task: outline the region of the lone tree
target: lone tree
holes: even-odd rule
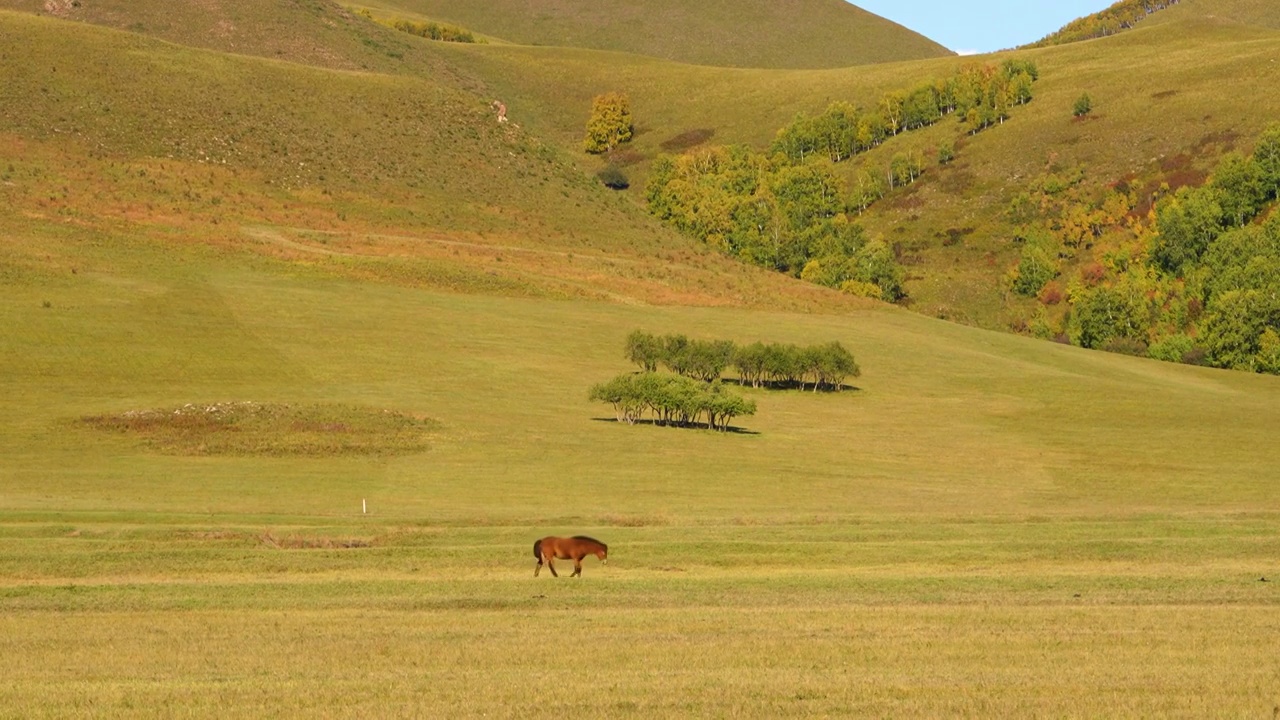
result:
[[[631,140],[633,133],[633,124],[629,97],[625,93],[611,92],[594,98],[591,115],[587,123],[584,150],[589,153],[602,153],[609,152],[621,144]]]
[[[1075,117],[1082,117],[1092,113],[1093,105],[1091,97],[1085,93],[1076,100],[1073,107],[1073,113]]]

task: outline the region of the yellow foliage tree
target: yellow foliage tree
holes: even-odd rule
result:
[[[594,97],[591,115],[587,123],[584,150],[589,153],[601,153],[610,152],[619,145],[629,141],[633,134],[632,116],[629,97],[625,94],[616,91]]]

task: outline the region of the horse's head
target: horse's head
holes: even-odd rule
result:
[[[607,558],[608,550],[607,546],[602,543],[599,548],[595,553],[598,559],[600,559],[603,565],[607,565]]]

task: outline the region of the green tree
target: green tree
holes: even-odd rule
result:
[[[815,393],[822,385],[838,391],[843,389],[843,382],[850,377],[859,377],[861,373],[860,369],[853,355],[838,340],[809,349],[812,354],[811,370],[815,376],[814,389]]]
[[[1280,198],[1280,122],[1268,127],[1260,139],[1255,149],[1253,156],[1259,168],[1264,189],[1269,200]]]
[[[956,155],[954,142],[946,142],[939,146],[937,154],[938,165],[947,165],[954,161]]]
[[[1280,299],[1270,293],[1252,289],[1227,291],[1213,299],[1207,309],[1201,329],[1201,337],[1211,364],[1217,367],[1250,371],[1265,371],[1272,360],[1269,355],[1274,348],[1271,337],[1266,335],[1269,329],[1274,336],[1275,328],[1280,327]],[[1264,349],[1264,339],[1272,346]]]
[[[708,382],[718,380],[732,361],[736,345],[730,341],[692,341],[688,348],[689,360],[686,372],[690,376]]]
[[[653,372],[662,361],[665,350],[662,339],[654,335],[637,330],[629,334],[626,339],[625,350],[626,359],[638,365],[644,372]]]
[[[893,250],[881,240],[873,240],[858,250],[853,259],[854,267],[852,279],[861,282],[874,284],[882,289],[882,299],[888,302],[896,302],[906,296],[902,285],[905,277],[905,272],[897,262]]]
[[[1091,97],[1086,93],[1078,97],[1073,106],[1073,113],[1075,117],[1082,117],[1091,113],[1093,108],[1093,103]]]
[[[763,343],[757,342],[750,345],[738,347],[734,353],[732,364],[738,372],[740,384],[750,383],[752,387],[759,388],[763,382],[767,360],[767,348]]]
[[[584,149],[589,153],[601,153],[610,152],[619,145],[631,140],[633,133],[633,122],[629,96],[616,91],[594,97],[590,118],[587,123]]]
[[[1174,198],[1163,201],[1158,205],[1156,223],[1158,232],[1151,249],[1151,261],[1158,267],[1170,274],[1179,275],[1199,261],[1209,246],[1222,233],[1224,213],[1220,201],[1220,191],[1213,188],[1181,188]]]
[[[1251,157],[1246,157],[1236,151],[1223,156],[1213,176],[1211,186],[1221,191],[1218,195],[1224,218],[1227,223],[1237,226],[1242,226],[1256,215],[1267,199],[1267,191],[1261,166]]]
[[[1068,324],[1068,333],[1073,343],[1086,348],[1103,349],[1116,339],[1146,340],[1148,320],[1146,311],[1131,292],[1126,292],[1124,288],[1103,285],[1095,288],[1078,289],[1072,292],[1071,315]]]
[[[1047,247],[1047,243],[1029,241],[1022,248],[1020,260],[1012,285],[1013,290],[1022,296],[1033,297],[1037,296],[1047,283],[1058,275],[1058,266],[1056,252]]]

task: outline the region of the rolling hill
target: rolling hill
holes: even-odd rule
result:
[[[1153,15],[1150,19],[1155,23],[1174,22],[1199,18],[1208,18],[1226,22],[1276,29],[1280,29],[1280,8],[1264,0],[1180,0],[1179,3]]]
[[[874,207],[860,219],[872,232],[900,242],[913,258],[910,288],[917,309],[990,326],[1004,325],[1000,279],[1016,249],[1010,242],[1015,231],[1002,215],[1010,200],[1029,183],[1057,169],[1084,167],[1088,186],[1099,189],[1128,177],[1158,182],[1172,167],[1188,164],[1204,175],[1228,148],[1245,148],[1280,112],[1273,97],[1254,90],[1276,80],[1277,65],[1271,62],[1280,40],[1274,32],[1205,18],[1151,25],[1106,40],[1017,53],[1041,66],[1035,100],[998,128],[969,139],[953,120],[889,142],[868,157],[843,164],[848,171],[885,164],[892,153],[918,150],[931,157],[938,144],[955,141],[959,147],[957,161]],[[642,133],[622,157],[640,188],[648,162],[663,152],[682,152],[684,137],[710,144],[745,143],[763,149],[797,112],[819,113],[834,99],[872,107],[884,93],[948,75],[957,67],[985,59],[943,59],[857,69],[793,72],[718,69],[670,64],[628,56],[606,56],[587,51],[493,46],[439,48],[457,63],[487,77],[540,132],[570,147],[579,140],[583,115],[592,94],[616,88],[631,94]],[[1092,119],[1083,122],[1072,119],[1071,104],[1085,90],[1099,105]],[[961,245],[943,244],[952,229],[965,232]],[[562,79],[577,79],[567,92]]]
[[[546,1],[512,0],[479,3],[462,0],[383,0],[366,4],[376,10],[415,14],[456,24],[518,44],[596,49],[629,53],[695,64],[729,67],[786,68],[828,68],[944,56],[952,53],[929,39],[841,0],[711,0],[694,4],[675,0],[640,0],[623,4],[557,0]]]
[[[12,214],[31,224],[68,222],[100,228],[122,222],[142,233],[180,234],[187,239],[294,257],[300,262],[399,282],[508,292],[712,303],[832,302],[814,288],[783,289],[792,284],[703,252],[658,225],[642,211],[582,175],[567,155],[516,126],[497,123],[488,97],[477,97],[454,73],[373,75],[178,46],[126,32],[24,14],[0,12],[8,36],[21,41],[0,51],[14,99],[3,107],[5,159],[2,193]],[[422,65],[439,65],[437,58],[423,57]],[[711,282],[725,273],[736,280]]]

